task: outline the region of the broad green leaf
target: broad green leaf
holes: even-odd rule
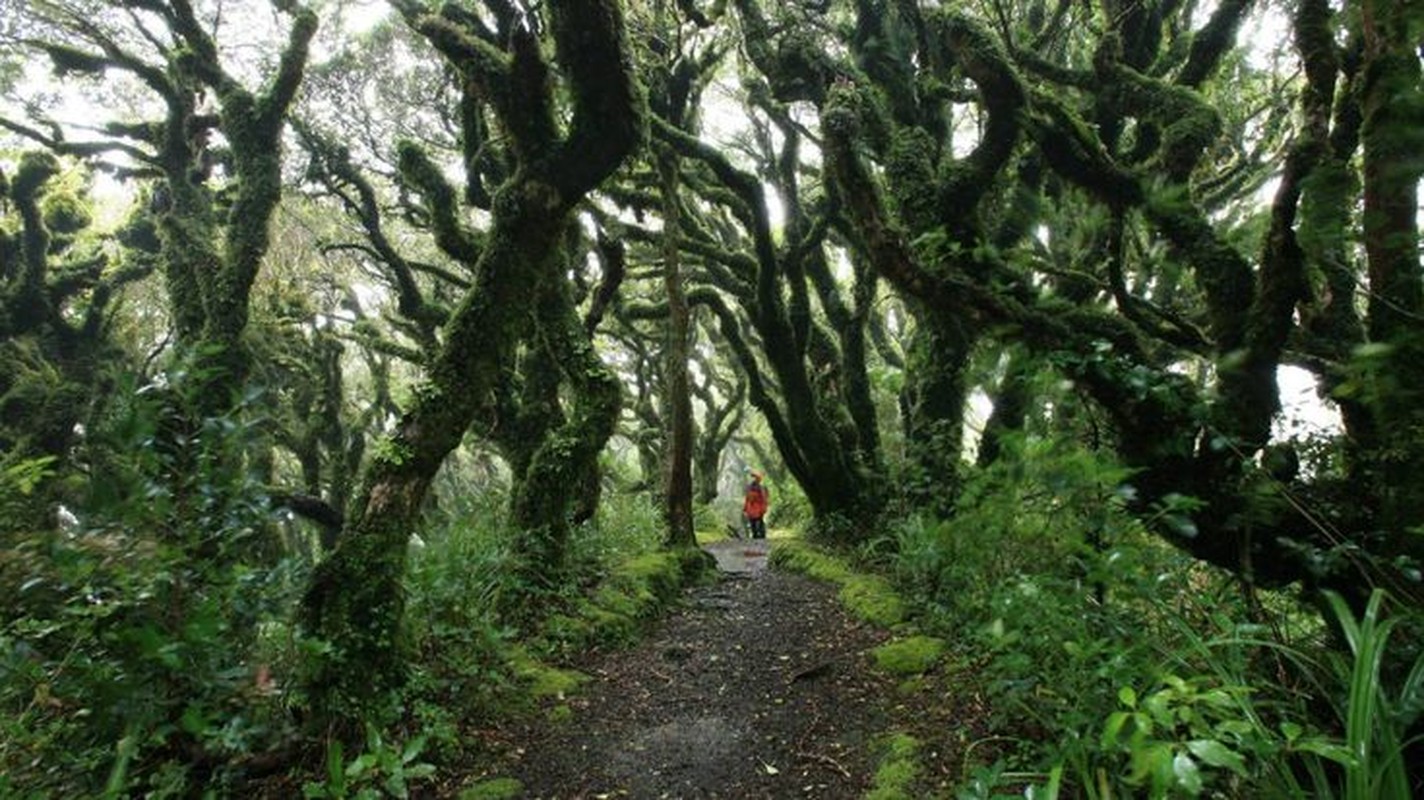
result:
[[[1310,738],[1294,742],[1294,748],[1299,751],[1314,754],[1347,767],[1355,767],[1358,763],[1357,757],[1344,744],[1324,739]]]
[[[1201,793],[1203,786],[1203,780],[1197,763],[1186,753],[1178,752],[1173,760],[1173,772],[1178,786],[1188,793],[1194,796]]]
[[[1193,740],[1186,743],[1191,753],[1205,763],[1213,767],[1226,768],[1242,776],[1246,775],[1245,764],[1242,756],[1219,741],[1213,740]]]
[[[1104,727],[1100,741],[1103,748],[1107,749],[1112,747],[1116,744],[1124,726],[1130,716],[1129,712],[1115,712],[1108,717]]]

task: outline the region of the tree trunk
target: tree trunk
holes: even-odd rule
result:
[[[549,588],[556,587],[566,570],[571,517],[590,480],[597,482],[597,457],[612,434],[617,423],[621,402],[621,387],[616,375],[600,360],[564,285],[559,285],[551,298],[562,310],[557,319],[548,319],[541,332],[568,380],[573,398],[568,418],[548,432],[534,452],[526,472],[515,481],[512,518],[518,531],[516,553],[524,584]]]
[[[667,341],[664,357],[664,385],[667,396],[669,431],[666,438],[665,481],[665,512],[667,527],[667,543],[674,547],[696,547],[693,518],[692,475],[693,426],[688,364],[690,356],[691,318],[683,287],[678,239],[680,235],[679,216],[680,205],[677,155],[668,148],[657,157],[663,200],[663,234],[664,282],[668,304]]]
[[[513,498],[513,517],[527,529],[519,545],[525,564],[558,569],[568,529],[568,498],[610,434],[617,415],[619,384],[597,358],[587,333],[569,303],[559,251],[575,205],[613,172],[638,142],[645,117],[642,97],[631,71],[620,6],[611,0],[558,0],[549,4],[550,29],[568,85],[572,116],[565,139],[551,137],[552,99],[519,92],[496,98],[522,164],[493,196],[490,231],[474,273],[478,277],[446,324],[444,344],[394,433],[374,454],[352,519],[336,550],[317,569],[304,599],[303,624],[308,633],[331,644],[312,672],[309,685],[320,720],[350,721],[403,681],[404,661],[401,645],[403,604],[401,588],[408,539],[418,523],[419,511],[435,473],[475,420],[488,415],[520,348],[536,331],[532,311],[550,300],[567,305],[563,325],[547,322],[538,331],[573,385],[574,401],[570,418],[541,441]],[[402,4],[401,11],[451,61],[504,92],[511,78],[548,77],[536,43],[521,38],[513,62],[477,58],[485,50],[456,27],[463,20],[427,15],[415,4]]]
[[[962,459],[965,398],[966,393],[965,376],[973,340],[963,323],[943,313],[919,313],[917,317],[917,327],[907,360],[906,369],[910,416],[907,422],[906,439],[909,473],[904,488],[918,505],[946,515],[951,512],[960,488],[960,463]]]
[[[1421,291],[1418,224],[1418,188],[1422,171],[1419,152],[1424,145],[1424,121],[1417,40],[1410,35],[1418,30],[1419,11],[1402,0],[1365,0],[1363,7],[1365,58],[1362,92],[1363,198],[1363,236],[1369,276],[1369,338],[1387,348],[1377,366],[1380,391],[1374,407],[1378,430],[1392,432],[1375,467],[1381,496],[1384,527],[1399,552],[1422,553],[1421,538],[1410,531],[1424,515],[1424,431],[1424,339],[1418,324],[1424,295]]]
[[[1031,359],[1022,352],[1014,352],[1009,356],[1004,375],[993,398],[993,409],[985,423],[977,454],[977,465],[982,468],[990,466],[1000,457],[1004,448],[1004,438],[1011,433],[1022,433],[1032,395],[1029,384]]]

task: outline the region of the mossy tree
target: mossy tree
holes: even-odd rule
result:
[[[1368,0],[1361,5],[1359,39],[1362,49],[1358,76],[1359,110],[1350,107],[1353,98],[1336,98],[1340,113],[1359,114],[1362,212],[1360,220],[1368,298],[1364,340],[1376,347],[1378,363],[1364,367],[1379,384],[1366,398],[1368,422],[1361,438],[1363,462],[1359,470],[1381,502],[1380,524],[1392,546],[1424,560],[1424,539],[1417,530],[1424,515],[1424,490],[1416,479],[1424,465],[1424,338],[1417,323],[1424,306],[1424,277],[1420,273],[1419,189],[1424,170],[1424,92],[1417,46],[1424,31],[1424,8],[1396,0]],[[1338,177],[1349,151],[1328,152],[1326,74],[1331,65],[1322,35],[1310,27],[1323,25],[1320,13],[1306,19],[1304,35],[1315,35],[1303,57],[1321,76],[1312,86],[1317,93],[1311,149],[1300,158],[1314,157],[1321,166],[1319,184]],[[1352,197],[1329,194],[1327,207],[1333,222],[1346,218]],[[1339,229],[1333,225],[1324,232],[1332,255],[1339,255]],[[1290,255],[1304,261],[1304,253]]]
[[[419,145],[404,142],[399,150],[402,179],[420,195],[442,250],[471,269],[472,283],[452,311],[422,382],[389,439],[373,453],[337,549],[318,568],[305,598],[304,619],[308,631],[333,645],[311,680],[318,706],[330,719],[373,704],[403,679],[405,663],[401,648],[402,580],[408,538],[416,527],[422,502],[439,467],[472,426],[501,442],[500,404],[521,393],[509,380],[535,359],[557,374],[539,374],[522,397],[547,397],[548,379],[569,389],[569,410],[548,418],[542,434],[523,443],[528,458],[513,490],[512,518],[521,535],[519,546],[530,581],[555,582],[560,574],[576,486],[589,474],[616,421],[620,399],[617,381],[598,358],[576,309],[565,261],[572,213],[580,202],[614,172],[641,139],[644,117],[642,93],[633,76],[620,6],[608,0],[568,0],[549,4],[540,14],[520,15],[504,4],[489,3],[486,16],[447,6],[437,13],[418,1],[395,4],[403,17],[450,66],[460,80],[467,186],[483,185],[484,125],[491,120],[502,135],[502,181],[488,196],[490,228],[477,235],[460,223],[459,195]]]
[[[695,492],[696,503],[709,504],[718,496],[723,457],[733,436],[741,427],[745,412],[746,384],[734,367],[729,369],[710,347],[707,354],[695,353],[694,360],[698,366],[692,385],[693,396],[701,403],[702,413],[697,429],[693,457]]]
[[[663,198],[663,273],[668,312],[665,357],[665,374],[670,426],[667,438],[666,477],[664,485],[665,511],[668,528],[668,542],[674,546],[694,547],[696,543],[693,521],[693,410],[689,368],[692,340],[691,315],[685,292],[678,241],[680,227],[679,170],[676,154],[661,148],[656,157]]]
[[[264,442],[253,447],[253,467],[273,504],[315,523],[319,529],[319,547],[296,526],[286,526],[288,551],[311,554],[334,547],[366,448],[381,429],[380,421],[398,413],[391,395],[391,376],[405,352],[381,333],[386,329],[351,286],[361,281],[363,265],[346,248],[328,248],[323,241],[339,230],[340,216],[332,215],[328,205],[288,198],[275,223],[273,243],[254,296],[251,329],[252,383],[261,390],[264,415],[258,429]]]
[[[205,20],[188,0],[144,0],[119,7],[59,1],[37,5],[27,23],[37,29],[24,45],[49,57],[59,77],[77,76],[97,82],[136,84],[162,104],[161,119],[122,117],[99,122],[101,138],[77,140],[61,126],[42,118],[33,126],[8,121],[5,126],[59,153],[103,160],[118,154],[128,160],[113,167],[122,176],[160,182],[152,195],[176,341],[184,357],[193,358],[204,385],[196,389],[204,416],[230,410],[250,366],[242,335],[248,322],[251,291],[267,249],[271,216],[282,194],[282,135],[289,109],[300,86],[317,20],[316,14],[293,0],[273,4],[286,20],[286,39],[260,89],[251,89],[239,76],[248,66],[233,64],[216,37],[230,32],[218,17]]]
[[[667,473],[663,463],[667,453],[666,438],[667,431],[662,374],[665,363],[656,355],[655,346],[658,337],[656,331],[650,329],[650,324],[660,323],[665,317],[662,310],[646,315],[640,303],[631,302],[635,279],[620,294],[624,296],[612,307],[609,325],[600,333],[606,349],[619,353],[625,388],[629,395],[620,419],[619,432],[633,444],[641,475],[635,487],[660,499],[663,489],[661,477]]]
[[[715,318],[702,307],[690,308],[692,325],[689,353],[689,390],[695,411],[692,437],[693,501],[706,505],[717,498],[725,454],[746,418],[746,383],[729,348],[718,332]],[[643,300],[638,286],[651,281],[635,272],[614,308],[613,324],[601,333],[623,354],[625,382],[633,387],[633,397],[626,410],[621,432],[635,445],[644,477],[664,475],[663,461],[667,453],[663,372],[664,360],[656,358],[650,347],[659,337],[648,325],[664,323],[668,315],[666,300],[655,295]],[[647,242],[630,247],[631,258],[637,259]],[[655,484],[643,483],[639,488],[658,491]]]
[[[662,142],[651,149],[650,162],[662,226],[657,235],[657,257],[661,264],[664,341],[660,385],[667,426],[664,437],[662,496],[668,527],[668,544],[680,547],[696,546],[693,519],[694,488],[693,467],[695,440],[691,365],[695,331],[687,290],[688,276],[682,253],[684,204],[680,153]],[[641,10],[638,24],[650,34],[638,60],[650,95],[650,108],[659,118],[680,129],[695,128],[706,80],[725,53],[725,37],[705,31],[712,22],[687,7],[659,2]]]
[[[23,152],[11,174],[0,171],[0,366],[0,463],[9,468],[26,459],[46,459],[47,470],[58,477],[68,473],[79,426],[85,422],[101,389],[101,365],[118,352],[108,330],[116,294],[124,285],[152,274],[155,264],[143,244],[152,249],[152,222],[140,211],[120,233],[134,248],[119,259],[106,252],[91,230],[92,214],[82,183],[77,189],[64,179],[64,162],[47,151]],[[48,530],[48,505],[58,498],[44,490],[34,493],[34,519],[10,520],[7,524]],[[69,177],[82,177],[86,172],[71,165]]]
[[[865,313],[847,313],[834,331],[816,308],[839,310],[852,307],[843,296],[846,290],[830,276],[828,241],[831,212],[825,203],[803,203],[799,186],[805,166],[800,157],[802,134],[784,108],[767,99],[756,154],[770,183],[785,201],[788,220],[779,244],[759,175],[742,169],[709,144],[659,118],[655,124],[656,137],[681,154],[688,167],[685,181],[703,210],[696,225],[685,224],[681,247],[701,265],[688,301],[707,310],[717,319],[719,333],[746,382],[748,400],[766,419],[779,453],[823,521],[860,519],[875,512],[883,498],[874,467],[879,456],[873,416],[852,414],[857,390],[868,390],[863,356]],[[873,294],[873,276],[863,272],[856,277],[855,298],[862,312]]]
[[[1411,335],[1389,326],[1382,308],[1409,309],[1417,302],[1417,224],[1402,208],[1415,205],[1419,164],[1399,145],[1418,131],[1418,64],[1401,32],[1419,23],[1400,7],[1380,8],[1373,33],[1322,3],[1305,2],[1291,19],[1304,78],[1288,86],[1249,68],[1233,48],[1234,34],[1251,9],[1249,3],[1222,3],[1198,30],[1171,4],[1102,5],[1100,34],[1072,33],[1063,16],[1019,8],[995,31],[955,11],[857,4],[857,31],[869,31],[850,65],[786,32],[753,52],[782,88],[819,105],[830,181],[837,186],[864,246],[886,278],[944,331],[970,331],[1024,344],[1066,374],[1112,418],[1118,452],[1134,468],[1135,508],[1172,542],[1253,582],[1303,580],[1354,589],[1360,568],[1378,578],[1391,572],[1376,562],[1329,568],[1339,537],[1384,555],[1417,554],[1419,537],[1405,533],[1424,508],[1370,466],[1411,451],[1412,445],[1388,451],[1370,436],[1381,425],[1407,431],[1411,367],[1399,364],[1387,385],[1372,380],[1380,364],[1359,358],[1358,346],[1377,341],[1392,358],[1409,351]],[[1373,487],[1367,497],[1341,498],[1335,476],[1258,469],[1279,404],[1276,373],[1280,364],[1302,365],[1338,392],[1355,461],[1346,481]],[[944,124],[956,103],[972,105],[982,123],[978,144],[960,159]],[[1083,258],[1058,263],[1026,223],[1052,218],[1051,239],[1079,242]],[[1249,214],[1250,194],[1275,172],[1281,181],[1264,216]],[[1361,200],[1356,181],[1381,208],[1352,229],[1348,208]],[[1174,375],[1169,366],[1185,361],[1205,366],[1200,383]],[[1362,284],[1379,300],[1361,320],[1353,299]],[[1203,501],[1199,510],[1181,516],[1168,506],[1182,495]],[[1347,167],[1364,138],[1364,172]],[[1333,531],[1311,516],[1324,508],[1336,517]],[[1389,507],[1388,545],[1375,533]],[[1256,114],[1254,139],[1243,134],[1247,112]],[[1360,264],[1348,250],[1351,239],[1365,244]],[[1276,100],[1284,90],[1298,105],[1293,111]],[[1385,112],[1376,90],[1394,98]],[[1216,80],[1227,69],[1236,80],[1227,85]]]

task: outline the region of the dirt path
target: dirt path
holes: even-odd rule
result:
[[[871,668],[865,650],[884,640],[884,634],[848,617],[830,586],[796,575],[765,569],[765,542],[732,541],[710,547],[726,574],[719,584],[689,590],[682,606],[663,618],[636,649],[599,656],[577,667],[595,678],[571,703],[573,719],[520,731],[511,745],[505,773],[522,781],[527,798],[570,800],[577,798],[855,798],[864,795],[874,769],[870,742],[887,729],[894,681]]]

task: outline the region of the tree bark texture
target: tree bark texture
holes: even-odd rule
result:
[[[692,480],[693,440],[692,402],[689,372],[692,327],[690,310],[685,296],[678,239],[680,202],[677,157],[675,153],[666,150],[656,155],[663,199],[663,271],[668,310],[664,359],[664,385],[667,396],[669,428],[666,439],[664,498],[668,545],[675,547],[696,547],[693,515],[693,485]]]
[[[492,195],[491,225],[474,271],[475,280],[451,316],[425,382],[389,440],[379,446],[364,477],[362,490],[337,550],[316,570],[304,601],[304,628],[333,646],[310,681],[320,709],[327,717],[346,718],[403,681],[401,582],[407,545],[434,473],[476,420],[486,418],[521,345],[544,347],[555,354],[577,397],[567,421],[553,427],[530,455],[528,467],[514,493],[513,515],[524,534],[518,546],[527,568],[541,575],[559,571],[574,477],[583,477],[612,431],[619,402],[618,385],[599,360],[568,298],[560,252],[572,209],[638,146],[643,122],[643,99],[632,75],[620,6],[611,0],[563,0],[548,4],[555,56],[571,90],[571,120],[564,136],[555,129],[546,67],[530,31],[513,31],[508,54],[484,39],[452,8],[449,16],[428,15],[418,3],[397,4],[406,17],[456,68],[483,87],[507,133],[518,168]],[[536,327],[533,311],[551,306],[564,311],[553,325]]]

